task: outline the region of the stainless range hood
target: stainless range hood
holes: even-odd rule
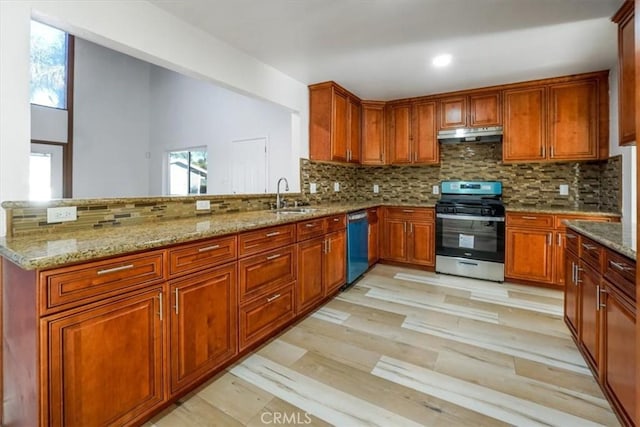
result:
[[[503,129],[502,126],[494,126],[496,127],[472,128],[463,128],[448,130],[443,130],[438,132],[438,141],[445,143],[483,142],[502,142]]]

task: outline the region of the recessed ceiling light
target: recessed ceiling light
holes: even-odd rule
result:
[[[444,67],[450,64],[452,59],[452,55],[450,54],[442,54],[435,56],[432,61],[433,66],[438,67]]]

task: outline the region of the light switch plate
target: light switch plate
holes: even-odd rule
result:
[[[439,192],[439,186],[437,185],[433,185],[432,188],[432,193],[436,195],[439,194],[440,190]]]
[[[334,192],[339,192],[340,190],[340,186],[339,182],[334,182]]]
[[[374,184],[373,187],[373,192],[375,193],[379,193],[379,186],[378,184]]]
[[[568,196],[569,194],[569,187],[567,184],[563,184],[559,186],[559,194],[563,196]]]
[[[196,210],[210,210],[210,201],[208,200],[197,200],[196,203]]]
[[[73,221],[77,220],[77,209],[74,205],[69,207],[63,207],[47,208],[47,223],[55,223],[62,222]]]
[[[309,189],[311,194],[313,194],[317,192],[317,184],[315,183],[310,183],[310,187]]]

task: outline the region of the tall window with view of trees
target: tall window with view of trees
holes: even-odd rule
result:
[[[49,107],[67,109],[67,58],[68,38],[65,32],[32,20],[31,25],[31,103]]]

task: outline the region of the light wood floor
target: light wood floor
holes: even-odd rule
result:
[[[306,319],[148,423],[147,427],[302,425],[373,426],[572,426],[619,425],[608,404],[576,348],[562,319],[562,295],[559,291],[465,279],[390,266],[378,265],[356,284]]]

